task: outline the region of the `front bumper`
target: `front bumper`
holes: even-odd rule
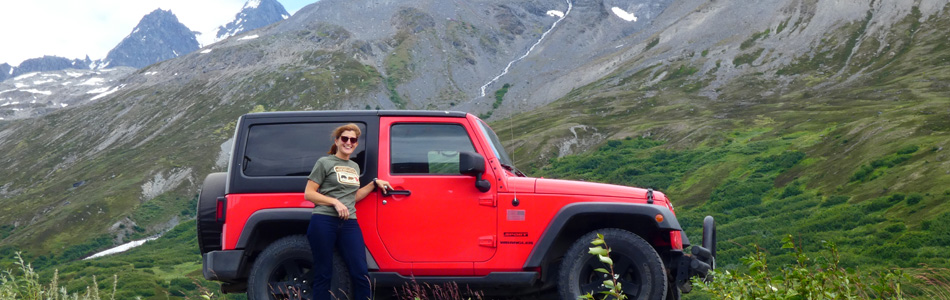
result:
[[[675,283],[683,293],[689,293],[692,288],[690,278],[697,276],[705,280],[712,280],[709,276],[709,271],[715,269],[716,243],[716,230],[713,216],[708,216],[704,219],[703,226],[703,238],[701,246],[695,245],[691,247],[691,255],[686,255],[680,252],[678,257],[674,257],[673,264],[675,267],[675,274],[670,274],[675,276]]]

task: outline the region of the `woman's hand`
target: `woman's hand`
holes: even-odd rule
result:
[[[393,189],[391,185],[388,181],[377,179],[375,179],[375,181],[376,187],[382,190],[384,194],[388,191]]]
[[[343,203],[336,199],[333,199],[337,201],[333,204],[334,208],[337,212],[339,217],[344,220],[348,220],[350,213],[347,208]]]

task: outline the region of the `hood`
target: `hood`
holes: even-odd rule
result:
[[[522,190],[532,190],[527,188],[532,182],[534,192],[538,194],[548,194],[571,195],[610,197],[628,197],[637,200],[647,201],[647,189],[608,184],[568,180],[536,178],[510,178],[509,184],[513,186],[518,186]],[[654,199],[661,200],[667,199],[662,192],[654,191]]]

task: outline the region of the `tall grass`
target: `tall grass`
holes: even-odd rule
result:
[[[25,262],[19,252],[17,252],[15,264],[19,269],[14,271],[6,270],[0,273],[0,299],[47,300],[73,299],[74,300],[100,300],[104,299],[100,292],[95,276],[93,276],[93,284],[86,287],[86,292],[82,294],[78,293],[74,293],[70,294],[65,287],[59,286],[59,279],[58,272],[55,272],[51,281],[47,286],[40,283],[39,275],[35,272],[31,264]],[[108,299],[115,300],[116,289],[118,280],[116,276],[114,276],[112,291]]]

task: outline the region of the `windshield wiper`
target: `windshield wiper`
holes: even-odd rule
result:
[[[513,166],[508,164],[502,163],[501,162],[501,166],[507,170],[511,172],[520,177],[527,177],[526,175],[519,170]]]

